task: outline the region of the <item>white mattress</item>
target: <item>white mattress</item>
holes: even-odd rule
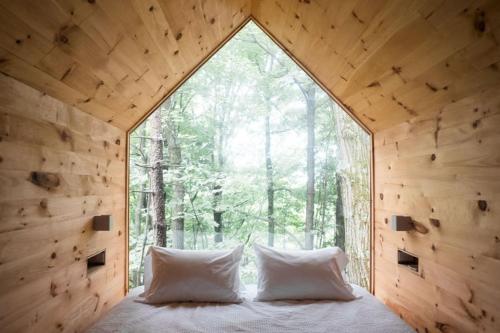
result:
[[[345,332],[401,333],[414,331],[398,317],[373,296],[360,287],[353,285],[355,293],[360,298],[349,302],[325,301],[292,301],[256,302],[252,301],[255,287],[248,287],[245,302],[238,304],[184,303],[169,304],[158,306],[145,304],[137,302],[137,295],[142,291],[142,287],[132,290],[129,295],[87,331],[92,333],[123,332],[170,332],[174,333],[201,332],[206,333],[263,332],[275,333],[280,332],[306,332],[310,333]]]

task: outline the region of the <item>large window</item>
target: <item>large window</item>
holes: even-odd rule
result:
[[[228,248],[243,243],[246,247],[241,273],[245,284],[256,281],[256,268],[251,244],[256,242],[286,249],[309,249],[340,245],[351,259],[346,273],[350,282],[367,287],[369,283],[370,196],[369,181],[370,153],[370,136],[264,33],[251,21],[245,27],[138,127],[130,135],[130,174],[129,283],[131,287],[142,284],[143,262],[148,246],[153,244],[186,249]]]

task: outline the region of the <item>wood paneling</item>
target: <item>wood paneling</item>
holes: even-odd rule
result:
[[[79,332],[122,298],[125,291],[125,155],[126,137],[125,132],[13,79],[0,74],[0,327],[2,332]],[[92,230],[92,216],[103,214],[113,214],[115,223],[111,232],[97,232]],[[87,275],[86,264],[87,256],[106,248],[106,265]]]
[[[316,0],[312,1],[266,0],[150,0],[109,0],[91,1],[47,0],[37,1],[0,1],[0,71],[16,78],[67,103],[126,130],[130,129],[227,37],[251,15],[311,72],[368,127],[375,132],[419,116],[436,112],[449,103],[475,94],[499,80],[500,42],[500,2],[493,0],[464,1],[401,0]]]
[[[252,0],[252,15],[266,29],[367,126],[374,132],[385,129],[418,116],[435,113],[449,103],[474,95],[500,81],[500,2],[495,0],[474,1],[398,0],[358,0],[354,1],[336,0],[289,1],[285,0]]]
[[[123,295],[125,230],[125,135],[106,122],[128,131],[250,15],[280,43],[374,133],[375,177],[375,294],[421,332],[432,331],[498,331],[500,294],[499,158],[500,128],[500,1],[490,0],[220,0],[80,1],[74,0],[10,1],[0,1],[0,71],[64,102],[57,101],[4,76],[0,80],[0,209],[0,319],[8,330],[80,330]],[[82,258],[107,243],[109,263],[87,280]],[[425,232],[394,233],[386,223],[392,214],[411,215]],[[112,233],[92,233],[88,226],[92,215],[111,211],[118,222]],[[418,275],[396,265],[396,248],[403,248],[420,256],[422,272]],[[59,184],[47,190],[32,183],[31,171],[55,173]],[[84,114],[75,107],[101,120]]]
[[[439,113],[414,119],[375,134],[375,294],[421,332],[500,332],[500,141],[500,84],[443,107]],[[391,231],[389,221],[392,214],[409,215],[428,232],[424,234],[416,231],[406,232]],[[417,274],[403,267],[398,267],[396,252],[399,247],[419,256],[421,272]]]
[[[65,102],[125,130],[129,129],[148,112],[179,82],[250,15],[250,0],[211,0],[207,1],[189,0],[105,0],[91,1],[71,0],[11,1],[0,1],[0,72],[7,74]]]

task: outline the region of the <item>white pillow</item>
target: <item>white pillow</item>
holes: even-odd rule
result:
[[[305,299],[316,300],[339,300],[346,301],[355,299],[350,285],[345,282],[342,276],[342,271],[349,261],[343,251],[338,247],[315,250],[305,250],[283,251],[260,245],[254,244],[257,260],[258,274],[257,301],[285,300],[301,300]]]
[[[239,291],[240,280],[239,275],[239,266],[243,251],[243,244],[232,250],[209,250],[205,251],[170,249],[151,246],[149,253],[151,257],[152,277],[150,285],[144,294],[144,302],[152,304],[187,301],[208,302],[241,302]]]
[[[153,274],[152,273],[152,261],[150,253],[150,248],[147,253],[144,259],[144,274],[143,278],[144,284],[144,290],[143,294],[140,295],[143,297],[148,290],[151,284]]]

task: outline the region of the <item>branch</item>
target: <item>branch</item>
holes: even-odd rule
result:
[[[290,189],[286,188],[277,188],[273,190],[274,192],[281,191],[286,191],[290,193],[292,193],[292,191]]]
[[[135,166],[147,169],[151,169],[155,167],[151,165],[141,164],[137,162],[136,161]],[[169,169],[167,168],[171,165],[165,162],[168,162],[164,160],[165,161],[160,161],[160,165],[162,168]]]

